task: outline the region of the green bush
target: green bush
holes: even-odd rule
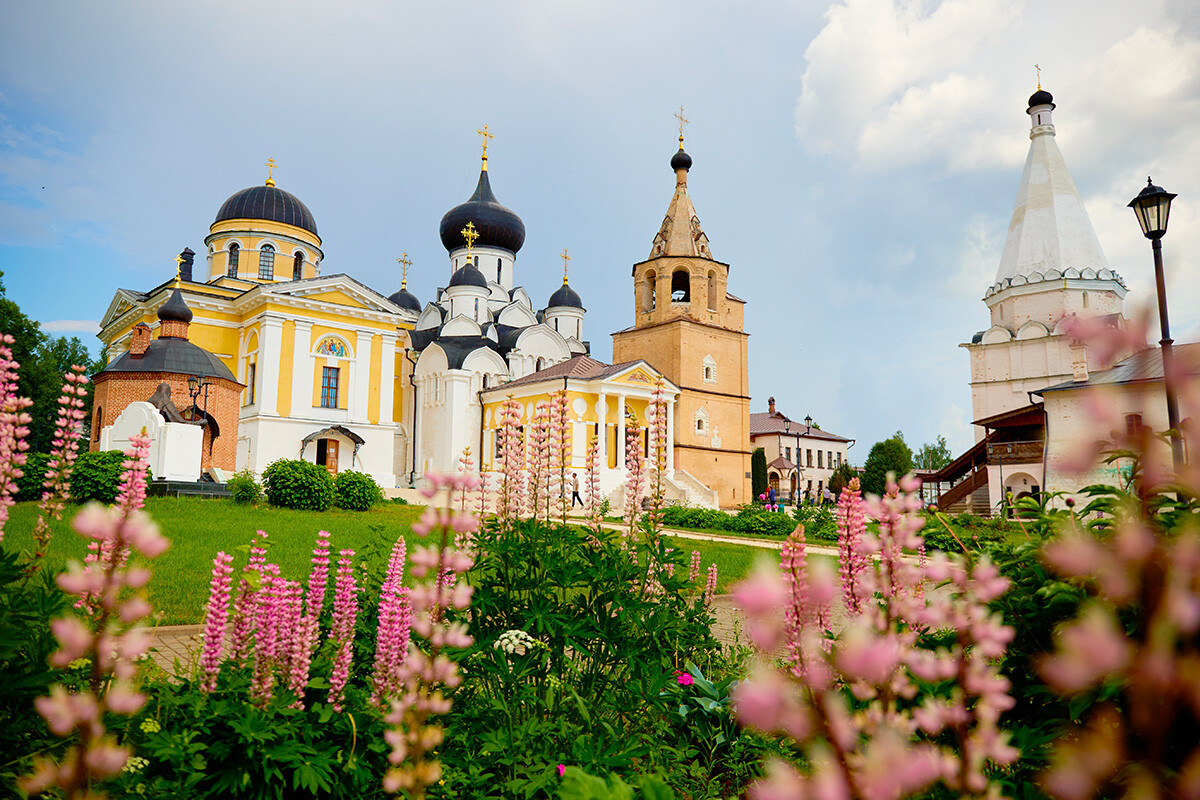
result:
[[[365,511],[370,509],[372,505],[383,499],[383,494],[381,489],[369,474],[353,471],[346,471],[338,474],[335,480],[335,504],[340,508],[356,511]]]
[[[118,495],[121,475],[126,457],[124,453],[116,450],[83,452],[76,461],[70,477],[70,491],[72,500],[82,503],[94,500],[108,504],[113,503]]]
[[[24,475],[16,481],[17,491],[13,500],[20,502],[34,500],[40,500],[43,493],[43,483],[50,456],[44,453],[28,453],[26,464],[22,467]]]
[[[232,494],[234,502],[243,505],[257,505],[262,497],[262,488],[255,479],[252,472],[247,468],[233,475],[226,484]]]
[[[333,476],[323,467],[310,462],[298,460],[278,460],[269,465],[263,473],[264,490],[269,503],[274,506],[313,511],[326,511],[333,505],[335,493]]]

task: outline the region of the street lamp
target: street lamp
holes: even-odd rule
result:
[[[1168,424],[1170,429],[1173,464],[1177,473],[1182,468],[1183,462],[1182,441],[1179,432],[1179,423],[1173,362],[1172,339],[1170,338],[1161,241],[1166,231],[1171,202],[1177,195],[1166,191],[1152,183],[1149,177],[1147,185],[1127,206],[1134,210],[1144,236],[1151,240],[1154,260],[1158,308],[1162,337],[1160,341],[1167,404]]]
[[[810,433],[813,421],[811,415],[807,415],[804,421],[806,425],[806,435]]]
[[[211,382],[202,376],[192,376],[188,378],[188,387],[192,402],[192,406],[196,407],[196,399],[203,391],[204,399],[203,411],[207,416],[207,406],[208,392],[211,385]]]

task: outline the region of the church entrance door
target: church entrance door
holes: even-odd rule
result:
[[[323,466],[332,474],[336,475],[338,471],[338,463],[339,441],[332,439],[328,439],[323,438],[317,440],[317,445],[316,464]]]

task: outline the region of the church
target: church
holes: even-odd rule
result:
[[[202,263],[190,248],[180,253],[176,275],[148,291],[118,289],[100,323],[107,364],[95,377],[107,395],[94,409],[92,449],[100,449],[111,426],[129,403],[150,398],[147,388],[167,384],[157,399],[183,411],[182,418],[205,426],[206,466],[225,472],[247,469],[258,475],[276,459],[306,459],[330,469],[366,471],[384,488],[419,486],[426,472],[454,471],[465,450],[485,471],[492,468],[501,405],[511,396],[524,402],[528,421],[538,401],[566,388],[571,428],[571,469],[584,470],[587,445],[594,438],[600,451],[601,489],[618,499],[624,480],[626,434],[646,425],[646,408],[655,387],[661,385],[671,419],[665,486],[669,500],[712,507],[737,505],[749,499],[749,400],[743,302],[726,290],[730,265],[713,260],[686,188],[691,159],[681,146],[670,162],[676,188],[647,260],[634,265],[635,325],[614,335],[614,365],[591,359],[582,297],[569,285],[569,253],[564,249],[562,282],[543,305],[521,284],[518,256],[526,235],[523,220],[495,197],[489,173],[485,126],[479,178],[473,195],[444,214],[438,232],[448,258],[446,284],[424,303],[407,289],[408,257],[401,257],[401,289],[387,296],[343,272],[327,272],[316,218],[302,200],[275,185],[273,160],[266,183],[236,192],[221,204],[209,228]],[[147,351],[191,354],[189,359],[144,358]]]

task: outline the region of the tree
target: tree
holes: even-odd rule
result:
[[[850,480],[859,474],[849,463],[844,461],[838,465],[831,475],[828,481],[828,489],[836,496],[840,495],[842,489],[848,485]]]
[[[752,494],[753,498],[757,498],[767,490],[768,480],[767,467],[764,448],[759,447],[753,451],[751,463],[752,489]]]
[[[894,472],[897,479],[913,469],[913,456],[901,433],[897,431],[895,435],[874,444],[871,449],[865,463],[862,476],[862,488],[864,492],[880,495],[884,492],[887,472]]]
[[[914,466],[918,469],[927,470],[938,470],[953,461],[951,452],[944,436],[939,435],[934,443],[925,443],[913,457]]]
[[[58,410],[57,400],[61,392],[64,374],[74,363],[84,366],[90,374],[101,368],[102,364],[92,362],[87,349],[77,337],[50,337],[41,330],[38,322],[25,315],[16,303],[6,296],[0,270],[0,334],[9,334],[14,338],[13,357],[20,365],[18,372],[19,391],[34,401],[30,411],[32,418],[27,439],[31,452],[49,452],[52,445],[55,422]],[[92,391],[85,396],[85,421],[91,420]]]

